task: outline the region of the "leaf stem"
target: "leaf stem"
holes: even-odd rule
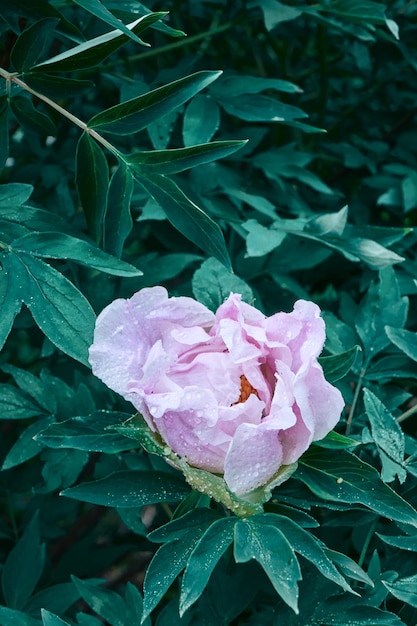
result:
[[[417,413],[417,403],[414,405],[409,409],[403,413],[397,418],[397,422],[400,423],[404,421],[416,413]]]
[[[0,67],[0,76],[4,78],[9,85],[12,82],[42,101],[66,118],[85,132],[86,132],[98,142],[118,158],[121,158],[119,151],[108,141],[93,129],[89,128],[87,124],[54,101],[43,94],[33,89],[23,81],[15,74],[12,74]]]
[[[348,436],[351,430],[353,418],[359,398],[362,387],[362,383],[366,372],[366,365],[361,369],[360,373],[355,390],[353,399],[349,414],[346,423],[345,435]]]
[[[368,548],[375,531],[379,518],[376,518],[372,523],[370,527],[362,548],[361,553],[358,560],[358,564],[361,568],[362,567],[365,559]]]

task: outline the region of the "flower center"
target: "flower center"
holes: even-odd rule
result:
[[[234,404],[243,403],[248,399],[251,394],[255,394],[259,398],[258,392],[250,383],[247,379],[245,375],[241,375],[240,378],[241,383],[239,399]]]

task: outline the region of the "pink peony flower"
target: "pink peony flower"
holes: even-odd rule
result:
[[[136,407],[152,430],[157,432],[173,451],[191,465],[223,476],[229,489],[241,497],[270,480],[282,466],[294,463],[307,449],[311,443],[324,437],[336,425],[344,405],[340,392],[325,380],[318,358],[325,340],[325,328],[318,305],[299,299],[291,313],[280,312],[268,318],[255,308],[241,301],[240,295],[232,293],[214,314],[201,304],[188,297],[169,297],[163,287],[144,288],[128,300],[118,299],[111,303],[98,317],[89,357],[94,374]]]

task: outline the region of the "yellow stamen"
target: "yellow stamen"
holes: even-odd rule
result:
[[[236,404],[244,402],[248,399],[251,394],[255,394],[259,398],[257,390],[252,386],[248,380],[245,375],[241,375],[240,378],[241,384],[239,400],[232,404]]]

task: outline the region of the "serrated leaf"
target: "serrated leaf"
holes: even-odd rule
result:
[[[118,166],[111,178],[107,194],[106,212],[104,226],[104,247],[107,252],[116,256],[120,257],[122,253],[124,243],[130,232],[133,224],[130,209],[130,205],[134,187],[132,175],[124,162],[120,161]]]
[[[270,580],[276,591],[294,612],[298,614],[298,587],[297,582],[302,578],[298,562],[293,550],[282,532],[274,526],[265,525],[260,523],[258,517],[240,520],[234,526],[235,532],[234,555],[237,563],[242,563],[254,559],[261,565]]]
[[[117,105],[98,114],[89,120],[88,124],[89,128],[99,128],[101,132],[108,132],[120,135],[129,135],[141,130],[162,116],[176,109],[220,76],[221,72],[217,71],[201,71],[163,86],[138,97]]]
[[[92,139],[88,133],[83,133],[78,141],[76,155],[76,184],[81,203],[92,238],[98,243],[103,239],[103,225],[106,208],[107,191],[109,182],[109,170],[107,160],[100,146]]]
[[[319,357],[319,362],[323,369],[324,374],[327,380],[332,383],[344,377],[351,369],[356,359],[356,357],[360,349],[360,347],[356,345],[349,350],[343,353],[326,357]]]
[[[252,290],[248,284],[236,275],[226,269],[217,259],[209,258],[203,262],[199,269],[194,273],[192,281],[192,287],[195,298],[211,310],[215,311],[225,300],[229,296],[231,292],[241,294],[244,302],[252,303],[254,298]]]
[[[40,543],[39,517],[35,515],[27,526],[22,536],[9,554],[4,564],[2,575],[2,587],[4,596],[7,604],[10,608],[17,609],[23,609],[27,601],[34,590],[42,574],[45,560],[45,545]]]
[[[201,537],[191,553],[187,563],[182,582],[180,597],[180,606],[179,610],[181,616],[196,602],[203,592],[216,565],[229,546],[233,543],[234,535],[234,528],[237,518],[231,517],[220,519],[214,522]]]
[[[200,145],[178,149],[160,150],[137,152],[127,156],[127,161],[132,169],[136,169],[142,175],[146,176],[148,172],[165,175],[175,174],[200,165],[209,163],[215,160],[226,157],[242,147],[248,142],[245,141],[218,141]]]
[[[16,70],[20,72],[23,72],[34,66],[41,56],[46,46],[48,36],[59,22],[58,18],[44,18],[33,24],[24,30],[19,36],[11,51],[11,60]]]
[[[35,67],[54,72],[71,72],[75,70],[85,69],[101,65],[102,61],[131,39],[131,35],[124,34],[118,29],[104,34],[82,43],[39,64]],[[134,34],[138,34],[167,14],[163,12],[160,13],[151,13],[141,17],[125,27]]]
[[[110,507],[128,508],[142,506],[159,502],[176,502],[188,494],[189,488],[182,479],[170,473],[151,471],[133,471],[116,472],[102,479],[81,484],[64,490],[61,495],[74,499]]]
[[[313,493],[326,501],[354,504],[362,504],[378,514],[398,522],[405,523],[417,527],[417,513],[410,504],[401,498],[398,494],[383,483],[376,469],[364,462],[354,455],[344,450],[335,451],[313,446],[299,459],[299,467],[295,476],[305,484]]]
[[[54,232],[33,232],[22,237],[11,243],[13,250],[28,253],[40,258],[69,259],[74,260],[81,264],[112,275],[129,277],[142,275],[142,272],[128,263],[112,256],[103,251],[99,248],[84,240],[78,239],[64,233]]]
[[[144,176],[135,173],[135,178],[163,209],[172,225],[186,237],[206,252],[220,261],[226,268],[230,269],[231,265],[222,232],[219,226],[202,210],[189,199],[172,180],[164,176],[156,174],[148,174]]]

